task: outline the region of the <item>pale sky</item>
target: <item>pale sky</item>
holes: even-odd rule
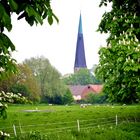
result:
[[[24,19],[17,21],[15,15],[13,15],[13,29],[8,35],[11,39],[15,45],[17,51],[12,55],[19,63],[23,61],[28,58],[39,56],[43,56],[49,59],[50,63],[63,75],[69,73],[73,73],[74,62],[75,58],[76,43],[77,39],[78,28],[80,12],[81,11],[83,31],[85,50],[86,60],[88,68],[92,68],[93,64],[97,64],[99,59],[98,54],[99,49],[101,46],[105,46],[106,42],[107,35],[101,34],[96,32],[102,16],[105,11],[111,9],[105,7],[99,8],[100,0],[52,0],[51,4],[54,12],[59,19],[59,25],[55,20],[53,25],[51,26],[47,23],[46,19],[41,27],[41,25],[30,27],[24,20]]]

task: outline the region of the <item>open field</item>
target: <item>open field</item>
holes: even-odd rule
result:
[[[86,108],[82,108],[78,105],[72,106],[58,106],[36,105],[13,105],[8,108],[8,118],[5,120],[0,119],[0,130],[4,130],[9,133],[10,133],[13,138],[15,135],[22,136],[32,131],[31,136],[42,135],[47,138],[51,140],[58,139],[63,140],[61,139],[69,140],[73,139],[78,140],[82,140],[80,139],[86,140],[95,139],[99,140],[104,138],[105,140],[109,139],[108,136],[112,139],[117,140],[123,139],[132,140],[136,140],[140,138],[140,105],[130,106],[121,106],[101,105],[103,106],[95,105],[87,106]],[[28,137],[24,139],[29,139]]]

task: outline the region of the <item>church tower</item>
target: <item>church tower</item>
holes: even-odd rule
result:
[[[80,13],[79,23],[78,34],[77,39],[76,52],[75,57],[74,72],[75,72],[82,68],[87,68],[86,61],[85,53],[84,44],[83,34],[82,27],[82,20],[81,15]]]

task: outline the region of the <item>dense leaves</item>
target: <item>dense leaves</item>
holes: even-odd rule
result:
[[[68,89],[67,89],[63,96],[63,104],[70,104],[75,101],[74,100],[74,99],[70,90]]]
[[[7,114],[6,110],[8,106],[7,103],[18,103],[23,104],[24,103],[28,103],[28,100],[23,96],[19,93],[17,94],[10,93],[6,93],[2,91],[1,93],[0,91],[0,117],[3,117],[1,118],[6,119],[7,118]]]
[[[50,103],[61,104],[63,101],[63,96],[66,91],[66,87],[65,86],[61,81],[60,76],[61,78],[61,74],[52,66],[47,58],[42,57],[39,57],[35,58],[27,59],[23,62],[31,68],[33,73],[37,80],[38,81],[41,92],[41,102]]]
[[[93,73],[92,73],[87,69],[81,69],[75,73],[65,77],[64,75],[63,79],[64,83],[68,85],[80,85],[95,84],[100,84],[101,82],[94,77]]]
[[[110,40],[115,39],[121,35],[119,34],[123,34],[122,33],[127,31],[132,25],[134,28],[133,33],[134,33],[139,40],[140,40],[140,1],[138,0],[106,0],[102,0],[100,6],[106,5],[109,3],[107,2],[112,2],[112,10],[109,12],[105,12],[99,25],[98,31],[100,31],[102,33],[109,33],[110,35],[108,39],[108,42],[110,42]]]
[[[105,94],[107,94],[109,101],[114,102],[132,103],[140,101],[140,80],[139,76],[140,72],[140,21],[140,4],[139,0],[126,0],[122,1],[114,0],[115,1],[109,0],[102,0],[100,6],[109,4],[108,3],[108,2],[112,2],[112,10],[109,12],[105,12],[103,16],[100,24],[98,29],[100,32],[109,33],[110,35],[107,41],[109,46],[101,48],[99,52],[100,58],[99,64],[96,73],[104,82],[104,90]]]
[[[100,63],[97,69],[96,68],[96,73],[99,77],[101,79],[105,82],[104,87],[104,91],[108,96],[109,100],[112,102],[118,102],[131,103],[138,102],[140,99],[140,80],[139,76],[140,72],[140,57],[139,59],[140,53],[140,43],[134,34],[133,36],[131,30],[129,33],[123,34],[119,37],[119,42],[113,39],[109,45],[109,46],[101,48],[99,53],[100,55]]]
[[[53,19],[55,19],[58,23],[58,20],[56,16],[54,14],[51,8],[50,4],[50,0],[0,0],[0,79],[4,76],[5,72],[10,72],[14,73],[16,70],[15,62],[16,62],[13,58],[12,60],[11,53],[13,51],[15,51],[15,47],[14,45],[6,34],[4,34],[5,29],[7,29],[9,31],[13,30],[12,29],[12,16],[10,16],[14,13],[17,14],[18,18],[18,20],[24,18],[31,26],[38,23],[42,25],[43,24],[43,20],[47,18],[50,25],[53,23]]]
[[[8,76],[4,78],[0,81],[0,91],[11,92],[16,93],[14,94],[21,93],[23,97],[24,96],[28,98],[28,99],[33,101],[34,102],[38,102],[40,98],[40,90],[37,82],[30,68],[26,65],[21,64],[17,66],[18,70],[19,71],[15,74],[11,74]]]
[[[101,104],[106,103],[106,95],[101,93],[99,94],[94,93],[93,95],[93,93],[89,93],[86,97],[86,98],[81,101],[83,102],[93,104]]]

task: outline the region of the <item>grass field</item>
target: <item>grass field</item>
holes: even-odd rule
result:
[[[79,105],[71,106],[58,106],[36,105],[13,105],[8,108],[8,118],[5,120],[0,119],[0,130],[3,130],[11,134],[11,135],[15,140],[14,134],[15,136],[13,124],[15,126],[16,134],[20,139],[45,140],[45,139],[52,140],[60,139],[61,140],[72,140],[70,139],[79,140],[88,140],[92,139],[99,140],[121,140],[119,139],[126,140],[135,140],[140,139],[140,105],[128,106],[121,106],[101,105],[103,106],[95,105],[89,106],[81,109]],[[116,117],[117,114],[117,119]],[[116,125],[117,122],[117,127]]]

